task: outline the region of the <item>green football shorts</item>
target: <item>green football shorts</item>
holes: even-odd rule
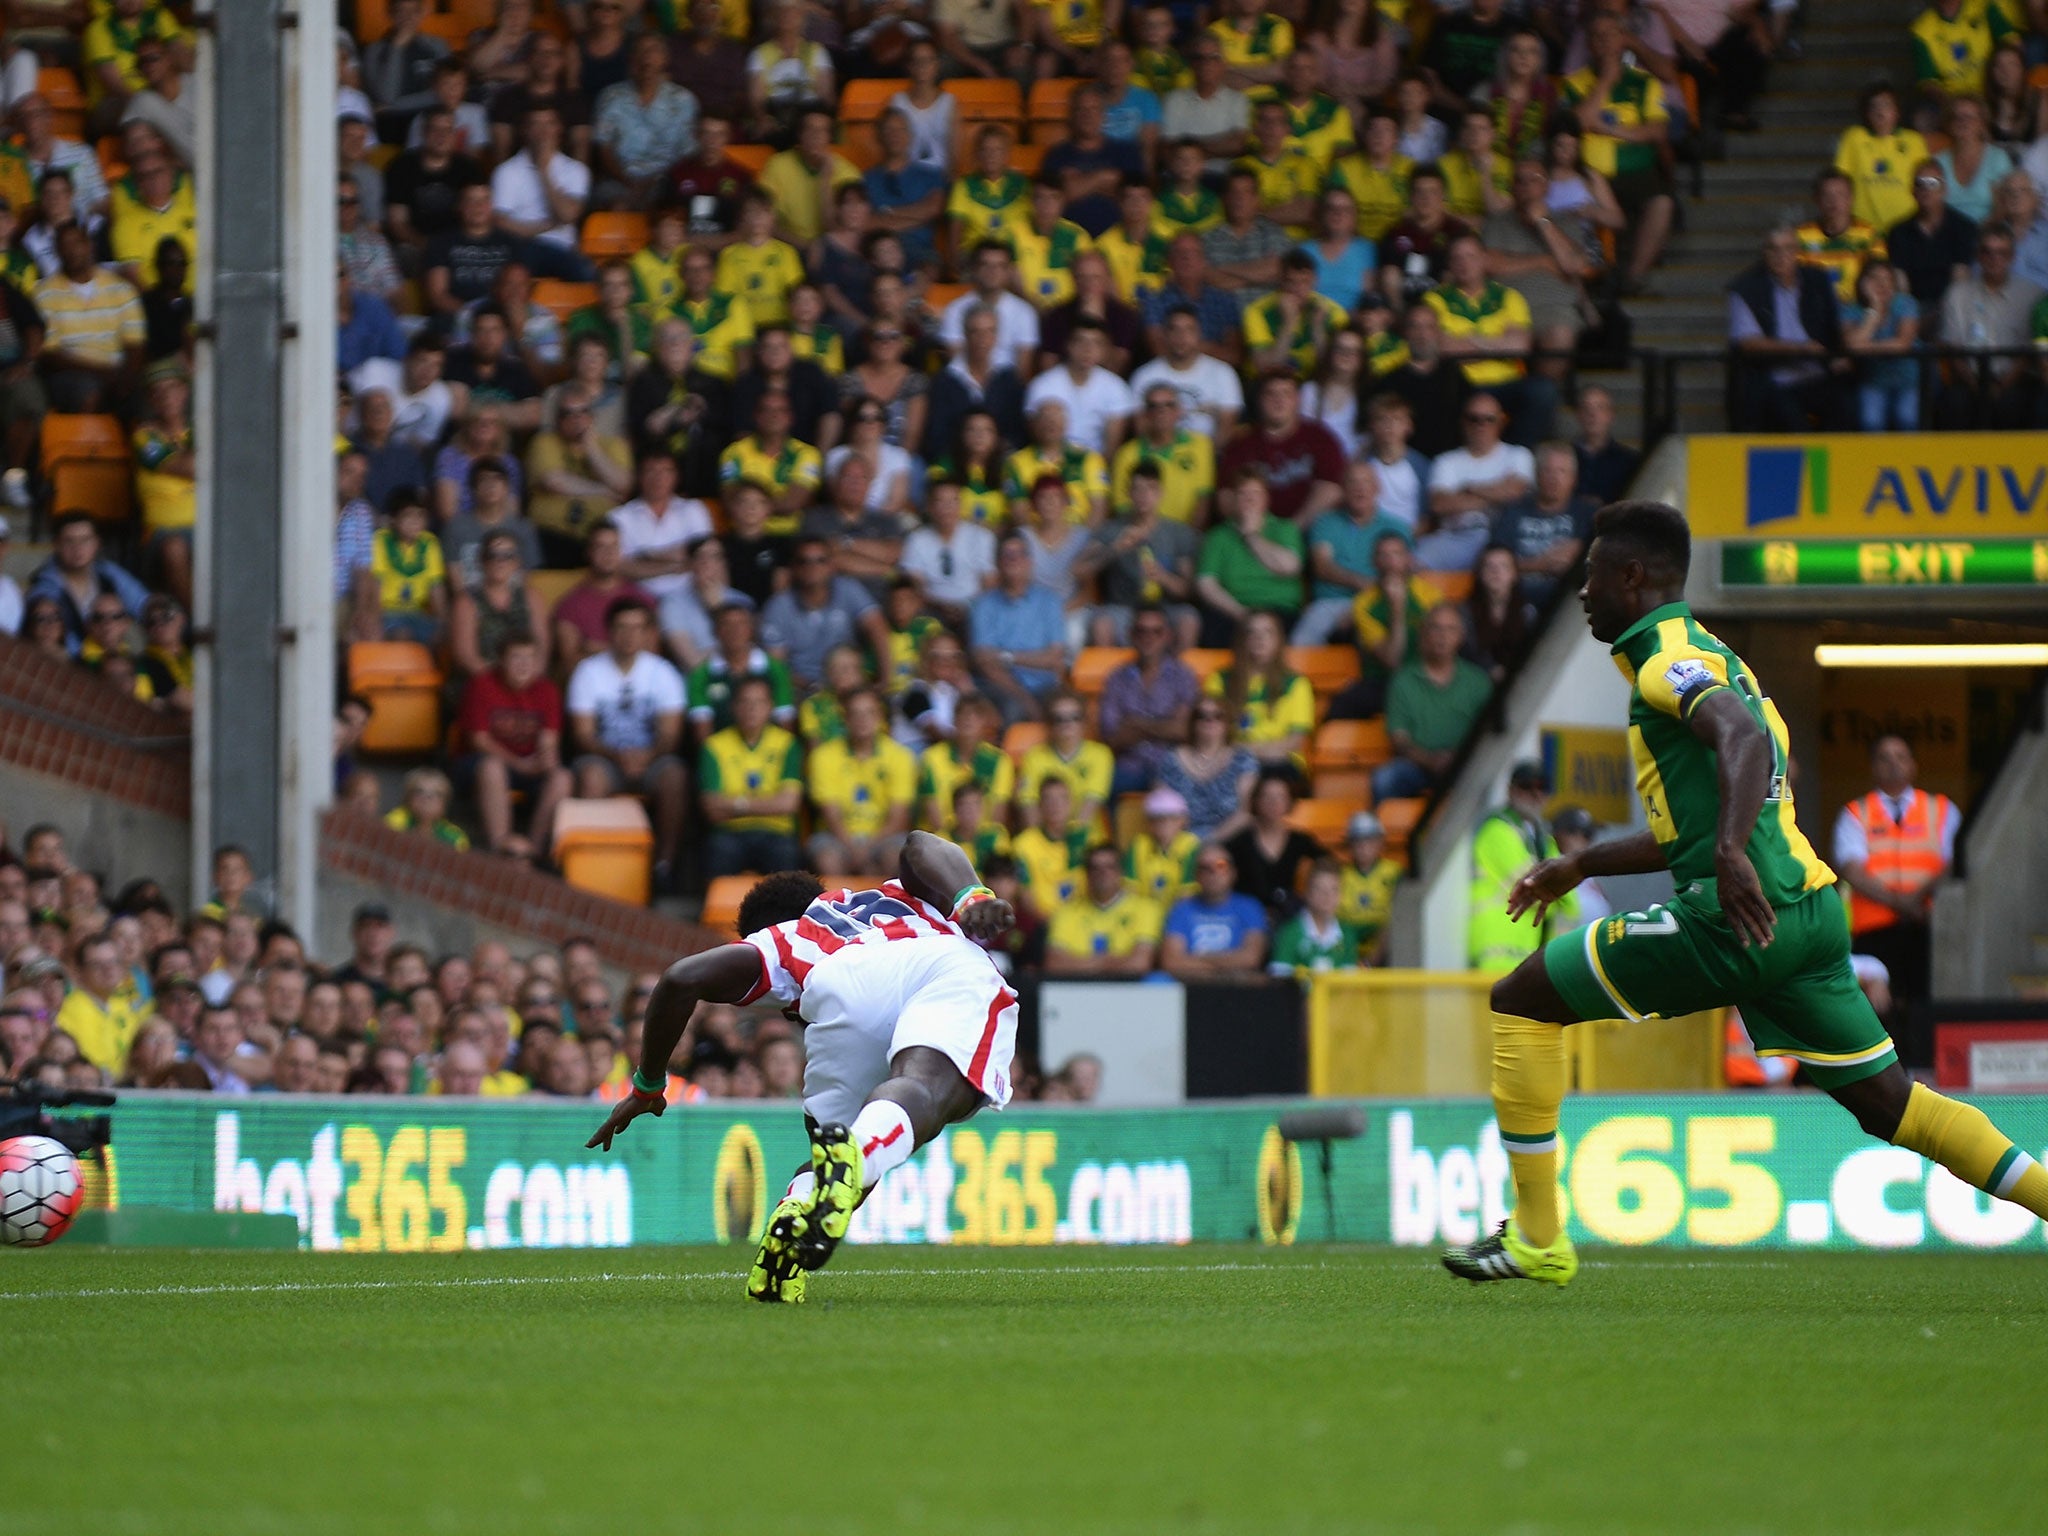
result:
[[[1550,940],[1543,951],[1546,974],[1581,1020],[1674,1017],[1719,1006],[1736,1006],[1759,1055],[1793,1057],[1824,1089],[1875,1075],[1897,1060],[1893,1045],[1853,976],[1841,901],[1833,887],[1820,888],[1778,911],[1773,940],[1767,947],[1747,948],[1734,936],[1708,886],[1696,886],[1646,910],[1619,914]]]

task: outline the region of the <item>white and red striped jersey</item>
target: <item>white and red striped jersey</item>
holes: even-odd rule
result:
[[[960,929],[936,908],[909,893],[900,883],[891,880],[874,889],[828,891],[816,898],[799,918],[749,934],[743,941],[760,952],[764,972],[742,1004],[772,996],[786,1005],[799,1002],[811,971],[833,954],[852,945],[896,942],[943,936],[965,937]]]

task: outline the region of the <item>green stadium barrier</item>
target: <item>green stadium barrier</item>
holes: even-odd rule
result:
[[[608,1155],[583,1148],[605,1109],[594,1103],[128,1095],[116,1107],[113,1164],[94,1188],[114,1208],[289,1213],[305,1246],[317,1250],[402,1251],[688,1243],[748,1245],[807,1144],[797,1109],[780,1105],[672,1109],[662,1120],[640,1120]],[[1366,1135],[1334,1145],[1327,1187],[1318,1146],[1282,1142],[1274,1101],[1138,1111],[1022,1108],[955,1127],[888,1179],[855,1217],[853,1242],[998,1244],[1348,1241],[1426,1246],[1472,1238],[1502,1217],[1508,1166],[1486,1101],[1464,1099],[1368,1103]],[[2006,1248],[2048,1252],[2041,1222],[1960,1183],[1912,1153],[1868,1141],[1842,1111],[1817,1095],[1591,1095],[1566,1102],[1564,1179],[1574,1237],[1592,1243],[1693,1247]],[[1983,1102],[2027,1151],[2048,1162],[2048,1097],[2000,1096]]]

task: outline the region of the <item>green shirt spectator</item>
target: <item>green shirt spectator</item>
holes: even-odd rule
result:
[[[1203,540],[1197,572],[1197,591],[1206,605],[1235,624],[1251,611],[1270,610],[1292,620],[1303,608],[1303,542],[1300,530],[1291,523],[1268,515],[1268,490],[1262,477],[1248,474],[1236,486],[1236,504],[1228,519],[1210,530]]]

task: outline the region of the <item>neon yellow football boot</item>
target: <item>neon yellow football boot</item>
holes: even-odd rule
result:
[[[807,1278],[800,1263],[798,1245],[809,1224],[804,1199],[786,1195],[769,1217],[760,1248],[746,1281],[747,1296],[762,1303],[801,1304],[805,1299]]]
[[[805,1270],[816,1270],[827,1263],[846,1234],[852,1213],[859,1204],[863,1186],[863,1156],[850,1130],[843,1124],[829,1123],[815,1126],[812,1131],[812,1167],[816,1189],[803,1211],[804,1225],[795,1240],[798,1264]]]
[[[1497,1231],[1468,1246],[1449,1249],[1440,1258],[1447,1271],[1476,1283],[1520,1279],[1533,1280],[1562,1288],[1578,1273],[1579,1261],[1569,1237],[1561,1231],[1554,1243],[1541,1248],[1520,1237],[1511,1220],[1504,1220]]]

